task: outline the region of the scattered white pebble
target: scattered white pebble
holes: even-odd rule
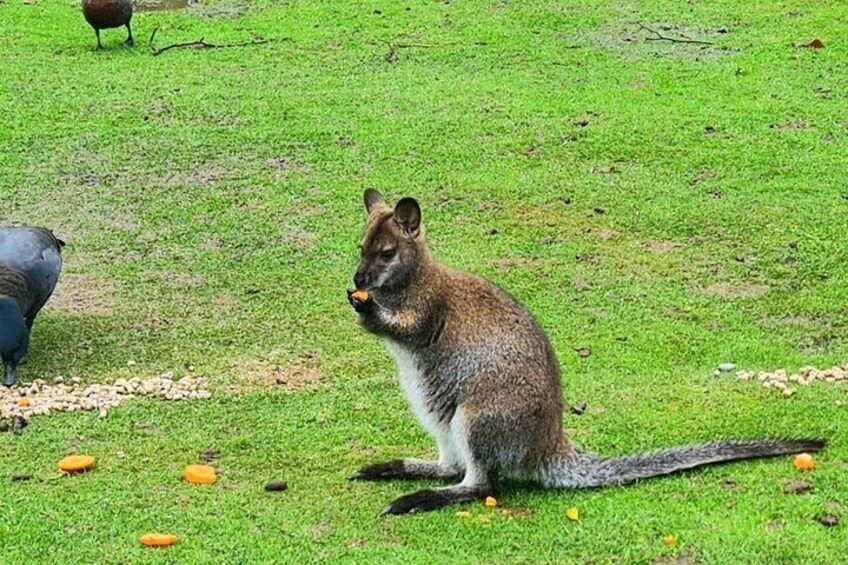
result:
[[[718,366],[718,370],[722,372],[730,372],[735,370],[736,369],[736,365],[732,363],[723,363]]]
[[[95,384],[82,385],[80,377],[72,377],[72,384],[65,384],[60,376],[53,379],[53,385],[46,385],[41,379],[28,384],[21,384],[8,388],[0,386],[0,417],[5,418],[21,416],[27,419],[32,416],[62,411],[92,410],[98,412],[99,418],[107,418],[109,410],[124,401],[143,396],[169,400],[198,399],[206,399],[211,397],[211,392],[205,390],[206,382],[203,377],[185,377],[177,381],[173,381],[173,373],[168,372],[156,377],[144,379],[137,378],[116,380],[113,384]],[[29,399],[28,405],[23,407],[19,405],[20,399],[25,396]]]
[[[786,383],[795,383],[799,386],[807,386],[816,381],[831,383],[842,381],[848,381],[848,363],[843,363],[837,366],[822,370],[811,366],[802,367],[797,374],[788,374],[786,370],[780,369],[771,372],[761,371],[757,373],[746,371],[737,371],[736,378],[744,381],[756,379],[766,388],[775,388],[783,392],[787,397],[792,395],[797,391]],[[837,406],[842,406],[841,401],[837,401]]]

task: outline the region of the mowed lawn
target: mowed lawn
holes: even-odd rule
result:
[[[37,322],[22,380],[80,377],[85,384],[164,373],[204,375],[215,393],[210,401],[133,401],[117,407],[103,421],[91,412],[34,417],[22,435],[0,434],[0,563],[212,563],[329,562],[514,563],[837,563],[848,553],[848,409],[845,383],[802,386],[793,397],[712,371],[724,361],[748,370],[823,368],[848,360],[848,184],[848,45],[844,2],[694,1],[201,2],[184,11],[136,13],[136,48],[125,48],[123,30],[105,31],[101,53],[74,0],[0,1],[0,222],[47,225],[68,242],[60,288]],[[378,518],[386,502],[430,483],[348,483],[345,478],[365,463],[404,456],[431,457],[436,452],[398,390],[393,364],[379,342],[360,330],[346,302],[364,219],[361,192],[371,186],[391,198],[418,197],[434,254],[451,265],[485,275],[526,303],[549,334],[561,362],[567,404],[588,403],[584,415],[565,414],[564,425],[581,448],[618,455],[682,443],[751,436],[823,436],[832,443],[804,477],[787,458],[727,465],[621,488],[555,492],[509,483],[501,501],[508,513],[474,504],[416,516]],[[182,469],[208,447],[220,449],[218,485],[197,487],[181,480]],[[94,472],[55,480],[56,461],[74,451],[98,457]],[[275,41],[230,49],[175,49],[153,57],[147,41],[157,25],[156,47],[203,38],[212,44]],[[137,540],[146,531],[174,532],[182,541],[170,549],[145,549]],[[806,494],[783,494],[784,482],[803,478],[814,486]],[[262,486],[270,479],[288,480],[288,492],[266,493]],[[665,36],[709,43],[659,41],[637,21]],[[828,529],[815,519],[826,513],[843,521]],[[31,482],[10,482],[12,473],[32,473]],[[577,524],[565,518],[572,505],[581,511]],[[818,37],[823,49],[795,47]]]

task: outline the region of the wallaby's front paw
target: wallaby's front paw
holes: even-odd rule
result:
[[[411,494],[400,497],[383,509],[380,516],[389,515],[400,515],[419,512],[423,512],[435,510],[446,505],[444,497],[440,496],[439,492],[431,489],[426,489]]]
[[[358,290],[356,291],[352,291],[348,290],[347,293],[349,303],[357,313],[365,314],[373,310],[374,302],[370,294],[365,291]]]
[[[403,460],[394,460],[391,461],[369,465],[363,468],[349,477],[349,480],[388,480],[404,477],[404,464]]]

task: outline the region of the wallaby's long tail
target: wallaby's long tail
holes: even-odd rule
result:
[[[739,460],[791,454],[822,450],[826,444],[822,439],[758,439],[756,440],[724,441],[666,449],[647,453],[628,456],[607,458],[581,453],[557,456],[537,473],[537,480],[545,486],[559,488],[595,487],[624,484],[647,478],[665,475],[696,467]]]

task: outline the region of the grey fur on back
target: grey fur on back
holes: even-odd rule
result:
[[[24,318],[33,319],[52,295],[62,269],[61,247],[65,244],[48,229],[39,227],[23,226],[0,228],[0,264],[6,268],[6,272],[14,271],[26,280],[27,305],[22,307]]]

